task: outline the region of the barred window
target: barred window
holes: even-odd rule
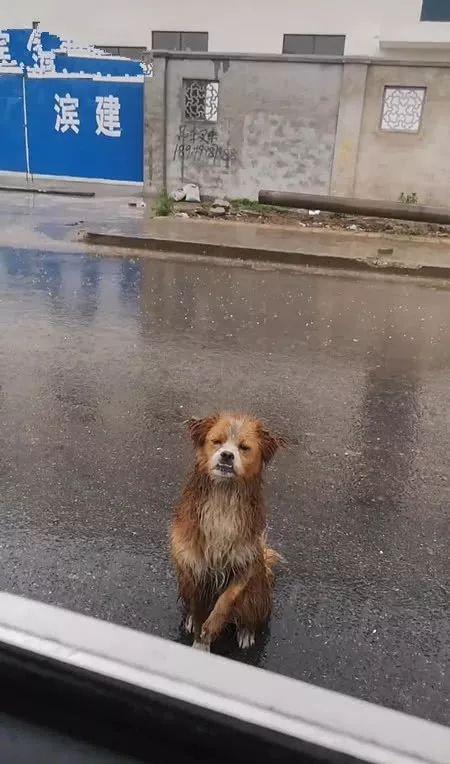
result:
[[[152,31],[152,49],[190,51],[208,51],[208,32],[186,31]]]
[[[215,81],[203,80],[184,80],[184,116],[186,121],[196,121],[217,122],[219,91],[219,83]]]
[[[113,55],[117,55],[135,60],[141,61],[146,51],[146,48],[142,46],[120,46],[100,45],[96,45],[96,47],[101,49],[106,52]]]
[[[345,35],[328,35],[306,34],[285,34],[283,38],[283,46],[282,53],[287,54],[318,55],[329,55],[340,56],[344,55],[345,43],[346,39]]]

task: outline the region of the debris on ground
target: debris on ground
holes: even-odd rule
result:
[[[192,183],[184,185],[183,189],[185,193],[185,202],[200,202],[200,195],[199,186]]]
[[[200,194],[199,185],[192,183],[188,183],[183,186],[176,189],[170,192],[169,197],[172,201],[177,202],[177,203],[182,201],[198,203],[200,202]]]
[[[209,208],[205,206],[201,206],[201,207],[194,209],[191,214],[190,217],[195,217],[199,216],[204,217],[208,217],[210,213],[210,209]]]
[[[185,199],[186,195],[184,188],[179,188],[172,191],[169,195],[169,196],[173,201],[178,202],[182,201]]]
[[[193,207],[182,203],[176,205],[176,210],[186,212],[190,219],[194,219],[198,217],[245,223],[249,222],[253,223],[289,226],[301,228],[351,231],[357,233],[371,233],[407,236],[427,236],[445,238],[450,236],[450,225],[371,217],[334,212],[320,211],[320,215],[310,214],[318,211],[311,210],[287,208],[260,204],[255,201],[245,199],[229,201],[221,198],[217,198],[212,202],[204,202]]]
[[[230,209],[231,205],[229,201],[222,198],[216,198],[210,207],[215,208],[222,208],[227,211]]]

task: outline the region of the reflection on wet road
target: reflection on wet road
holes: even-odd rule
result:
[[[182,423],[188,416],[226,407],[254,411],[298,444],[278,457],[268,475],[271,541],[287,560],[277,578],[274,615],[268,633],[246,660],[283,673],[443,722],[448,715],[448,679],[444,674],[448,653],[448,403],[450,352],[448,328],[450,293],[444,286],[398,281],[368,280],[157,260],[95,259],[79,255],[40,254],[4,250],[0,254],[0,408],[1,414],[0,587],[173,639],[179,639],[179,611],[165,544],[170,508],[178,494],[191,451]],[[238,658],[238,651],[224,643],[222,651]]]

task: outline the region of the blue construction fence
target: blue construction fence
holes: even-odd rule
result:
[[[143,128],[144,72],[140,63],[123,58],[104,55],[92,48],[82,49],[66,46],[58,36],[41,33],[36,44],[36,30],[7,30],[0,33],[0,173],[21,173],[29,176],[136,183],[143,183]]]

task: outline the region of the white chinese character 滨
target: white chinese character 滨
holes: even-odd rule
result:
[[[121,137],[120,112],[120,102],[118,97],[110,95],[108,96],[96,96],[96,120],[97,124],[96,135],[102,134],[108,137]]]
[[[77,134],[79,133],[80,120],[78,114],[79,99],[71,97],[69,93],[64,96],[55,95],[55,100],[56,102],[54,108],[57,113],[55,125],[55,130],[59,132],[64,133],[70,129]]]

